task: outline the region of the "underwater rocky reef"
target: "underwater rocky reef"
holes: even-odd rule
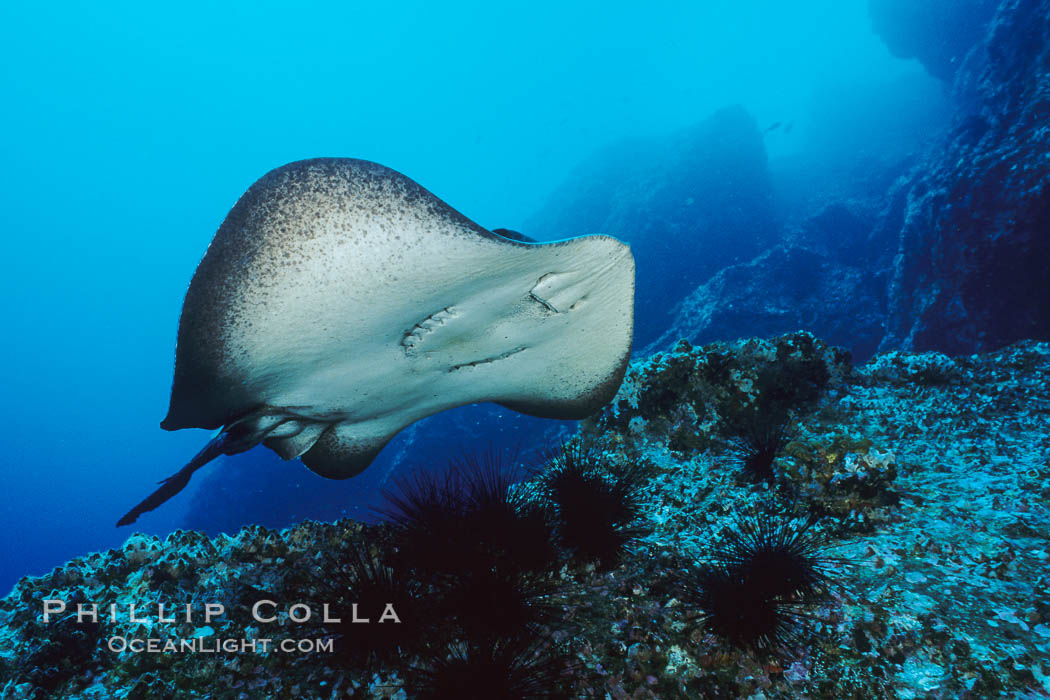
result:
[[[1047,594],[1050,450],[1050,344],[1027,341],[982,355],[888,352],[854,368],[847,353],[801,331],[777,338],[693,346],[687,342],[632,364],[617,398],[515,485],[517,464],[494,455],[453,464],[449,472],[405,478],[387,492],[390,505],[381,524],[307,522],[278,531],[252,525],[234,536],[178,531],[163,539],[136,533],[121,548],[77,558],[44,576],[23,578],[0,604],[0,698],[301,697],[570,697],[574,698],[821,697],[1037,697],[1050,691],[1050,599]],[[200,651],[137,652],[121,647],[131,639],[194,640]],[[259,650],[262,639],[301,641],[303,651]],[[98,619],[76,623],[77,602],[98,604]],[[43,622],[44,600],[65,600],[67,609]],[[223,640],[256,640],[256,650],[222,651]],[[401,622],[377,623],[389,601]],[[222,604],[225,613],[205,621],[208,604]],[[323,603],[340,622],[323,622]]]

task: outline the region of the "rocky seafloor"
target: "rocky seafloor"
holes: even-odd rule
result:
[[[618,395],[603,412],[582,424],[575,444],[613,465],[645,465],[634,535],[613,567],[569,560],[553,576],[559,590],[546,589],[559,614],[529,629],[563,651],[562,696],[606,698],[787,697],[1050,697],[1050,393],[1050,343],[1022,342],[988,354],[958,357],[890,352],[853,369],[845,353],[799,332],[781,338],[692,347],[687,344],[633,363]],[[0,698],[301,697],[413,698],[423,650],[383,665],[334,663],[330,652],[115,652],[108,648],[113,637],[197,641],[327,638],[324,625],[289,621],[287,605],[318,600],[315,590],[342,551],[389,540],[390,525],[306,522],[278,532],[252,526],[231,537],[178,531],[163,539],[135,534],[119,549],[77,558],[41,577],[24,577],[0,604]],[[828,594],[809,605],[794,634],[775,649],[737,648],[705,626],[683,570],[705,558],[740,520],[768,511],[805,515],[816,526],[829,564]],[[742,478],[741,449],[733,428],[751,409],[769,407],[785,408],[786,440],[777,454],[772,479],[756,481]],[[68,611],[43,622],[44,599],[97,603],[102,611],[97,623],[77,622]],[[259,624],[249,614],[253,600],[277,602],[277,621]],[[222,603],[227,613],[205,623],[205,604]],[[156,603],[175,609],[175,622],[157,621]],[[130,603],[146,622],[129,622]]]

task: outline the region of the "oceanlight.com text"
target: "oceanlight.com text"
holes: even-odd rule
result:
[[[180,639],[132,638],[117,635],[109,638],[107,645],[110,651],[117,653],[248,653],[332,653],[334,646],[334,638],[309,639],[293,639],[287,638],[274,640],[269,638],[245,639],[221,639],[209,636]]]

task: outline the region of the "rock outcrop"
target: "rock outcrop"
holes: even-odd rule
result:
[[[872,268],[873,252],[867,240],[873,221],[841,204],[832,204],[805,223],[789,242],[773,247],[745,263],[728,266],[692,292],[674,310],[673,324],[655,341],[642,351],[646,354],[673,347],[680,338],[698,344],[741,337],[769,337],[806,329],[849,351],[861,362],[874,354],[885,332],[885,281]]]
[[[964,353],[993,349],[1023,338],[1050,339],[1050,279],[1045,265],[1050,256],[1050,0],[1005,0],[955,74],[953,92],[959,110],[952,129],[894,189],[887,213],[879,228],[884,239],[897,241],[889,289],[889,328],[882,347]],[[948,35],[951,27],[941,26],[937,31]]]
[[[901,58],[917,58],[930,74],[943,80],[950,81],[972,47],[979,40],[996,9],[997,0],[869,0],[869,12],[874,28],[893,54]]]
[[[725,268],[687,297],[676,309],[676,318],[670,328],[642,353],[646,354],[673,346],[679,338],[698,344],[746,336],[769,337],[800,329],[807,329],[863,358],[871,357],[878,345],[884,330],[881,308],[881,291],[874,276],[861,267],[843,265],[827,254],[796,246],[776,246],[749,262]]]

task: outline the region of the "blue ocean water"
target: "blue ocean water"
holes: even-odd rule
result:
[[[791,3],[654,3],[537,3],[522,7],[483,3],[249,3],[158,5],[127,3],[5,4],[0,11],[0,192],[0,224],[8,263],[0,284],[5,340],[0,346],[5,444],[0,522],[0,588],[5,592],[21,575],[43,573],[71,556],[118,545],[130,532],[112,526],[118,517],[188,459],[208,439],[204,431],[164,432],[157,426],[167,407],[179,310],[191,274],[228,209],[255,179],[280,164],[317,155],[372,159],[405,173],[483,226],[525,231],[581,163],[614,143],[638,142],[643,151],[729,105],[741,105],[760,128],[771,172],[783,167],[828,183],[836,166],[920,140],[941,109],[941,86],[914,61],[895,58],[874,33],[865,1]],[[414,430],[411,443],[393,443],[365,476],[336,486],[266,453],[243,455],[236,489],[196,501],[192,488],[134,526],[157,535],[191,524],[244,523],[281,509],[281,518],[335,517],[344,498],[348,514],[367,517],[370,496],[392,472],[472,446],[512,449],[546,429],[546,423],[463,410]],[[294,473],[294,492],[269,477],[251,482],[251,470]],[[235,512],[233,519],[186,520],[202,510]],[[666,311],[678,298],[636,310],[639,316]],[[592,232],[568,230],[539,235],[549,239]]]

